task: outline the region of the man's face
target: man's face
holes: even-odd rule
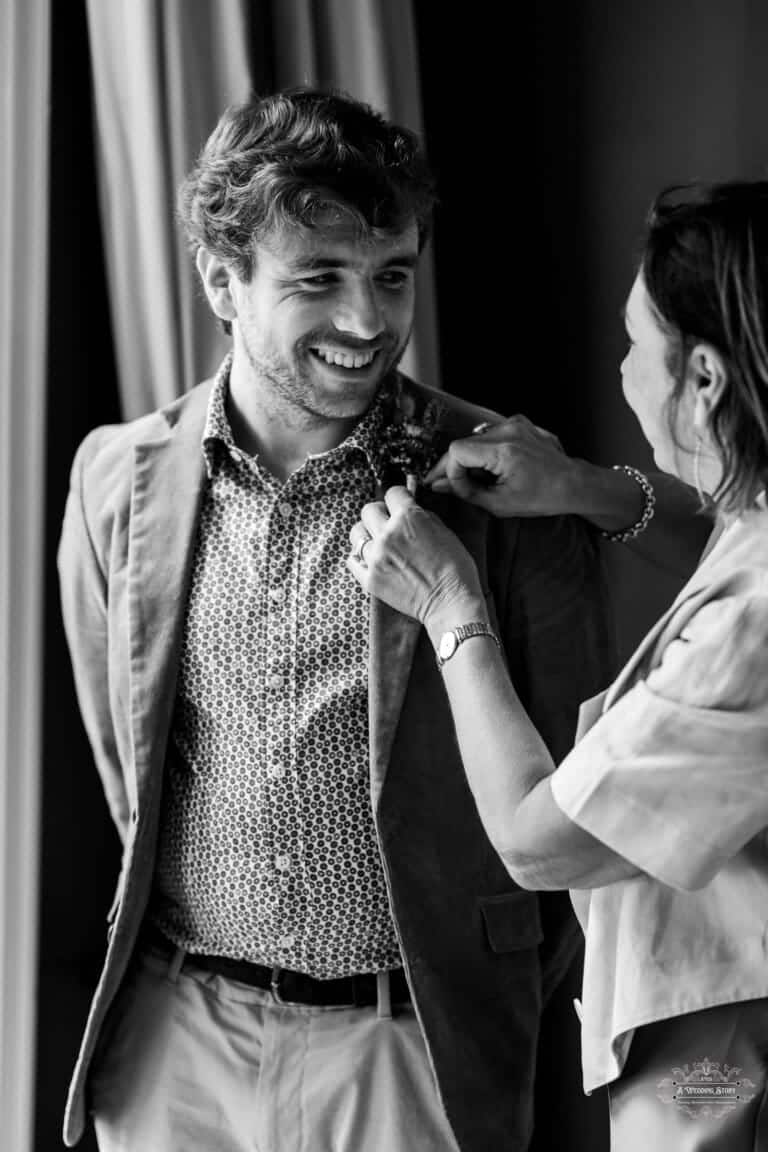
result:
[[[405,349],[413,322],[415,269],[419,253],[416,223],[396,235],[361,240],[350,222],[335,219],[311,231],[285,232],[256,246],[253,276],[248,284],[233,277],[230,288],[237,315],[234,326],[235,350],[245,355],[261,384],[270,390],[281,409],[288,405],[320,418],[341,419],[360,416],[367,410],[383,377],[397,363]]]

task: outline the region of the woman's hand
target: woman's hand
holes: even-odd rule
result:
[[[393,487],[386,492],[384,501],[367,504],[350,533],[352,552],[347,562],[350,570],[365,590],[404,614],[423,622],[434,641],[445,629],[474,620],[487,620],[487,610],[474,561],[456,536],[436,517],[420,507],[404,487]]]
[[[499,517],[552,515],[574,510],[574,492],[579,486],[578,463],[565,454],[557,437],[534,424],[521,414],[481,429],[470,437],[454,441],[439,462],[426,477],[426,483],[438,492],[451,492]]]

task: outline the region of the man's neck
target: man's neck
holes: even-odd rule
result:
[[[307,411],[284,400],[276,406],[273,389],[258,378],[249,365],[245,365],[235,356],[230,374],[227,413],[234,440],[238,447],[250,455],[258,456],[261,463],[280,480],[285,480],[305,462],[308,456],[324,453],[336,447],[348,436],[359,420],[357,416],[342,420],[322,417]]]

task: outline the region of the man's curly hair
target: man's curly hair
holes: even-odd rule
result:
[[[415,220],[421,246],[428,235],[435,198],[433,178],[417,135],[389,121],[368,106],[343,93],[297,88],[227,108],[179,191],[178,211],[192,250],[203,247],[230,265],[242,281],[250,281],[256,243],[285,229],[311,228],[331,210],[351,219],[362,236],[400,231]]]

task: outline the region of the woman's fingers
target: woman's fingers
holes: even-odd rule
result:
[[[359,524],[364,532],[369,536],[375,538],[381,534],[387,526],[392,516],[406,512],[410,508],[417,506],[414,498],[404,486],[392,486],[385,494],[384,501],[371,502],[363,507]],[[351,531],[350,537],[354,546],[356,540],[351,537],[355,532],[359,541],[359,532],[357,524]]]
[[[515,415],[471,436],[455,441],[426,478],[434,492],[453,494],[498,516],[518,516],[549,515],[565,511],[564,494],[568,494],[573,465],[556,436],[520,415]]]
[[[434,466],[429,471],[424,478],[424,483],[431,487],[437,487],[437,484],[445,480],[446,476],[446,466],[448,458],[447,451]]]
[[[386,491],[385,496],[385,505],[390,515],[405,511],[410,508],[416,506],[416,502],[412,494],[403,486],[393,486]]]
[[[562,455],[564,449],[556,435],[534,424],[525,416],[518,414],[490,426],[480,433],[453,441],[448,450],[426,476],[425,482],[437,491],[455,490],[459,496],[488,486],[488,478],[481,473],[503,477],[518,454],[527,449],[527,454],[538,445],[546,452],[554,450]]]
[[[452,456],[452,451],[456,445],[479,445],[477,453],[478,458],[482,460],[485,456],[488,444],[502,442],[507,438],[509,426],[513,425],[517,420],[525,418],[512,417],[508,420],[493,424],[484,424],[478,425],[478,430],[469,437],[454,441],[448,450],[425,476],[424,483],[433,487],[448,476],[448,466]]]
[[[351,553],[352,557],[360,562],[364,561],[364,547],[372,537],[371,534],[362,522],[358,521],[352,528],[349,535],[351,546]]]
[[[361,521],[371,536],[376,536],[380,534],[386,526],[389,519],[389,512],[386,504],[382,501],[377,501],[365,505],[361,512]]]

